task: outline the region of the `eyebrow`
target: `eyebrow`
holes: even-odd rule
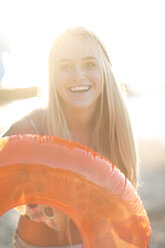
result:
[[[84,57],[80,60],[85,60],[83,61],[88,60],[98,60],[96,58],[92,56],[87,56],[89,57]],[[57,63],[67,62],[71,61],[71,59],[63,58],[65,59],[61,59],[57,60]]]
[[[91,60],[92,59],[97,60],[96,57],[90,56],[82,58],[82,60]]]

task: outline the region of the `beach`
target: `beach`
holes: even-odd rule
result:
[[[161,119],[161,110],[160,113],[160,117],[156,106],[154,111],[153,107],[149,108],[150,104],[149,99],[145,106],[143,100],[145,99],[139,99],[129,99],[129,109],[134,129],[136,136],[140,171],[139,175],[140,179],[139,187],[138,191],[148,215],[150,221],[152,232],[152,247],[157,248],[165,248],[165,199],[164,195],[165,189],[165,182],[164,178],[165,174],[165,132],[163,132],[164,123],[164,119]],[[29,99],[31,100],[26,100],[14,102],[9,105],[0,106],[0,114],[1,118],[0,129],[0,134],[4,131],[6,127],[10,125],[16,119],[20,118],[23,113],[30,111],[30,109],[35,107],[38,103],[36,99]],[[16,211],[12,209],[3,215],[0,219],[0,248],[7,248],[12,247],[13,234],[19,217]],[[11,112],[12,108],[17,108],[17,115]],[[159,99],[160,104],[159,109],[163,107],[163,100]],[[20,107],[23,102],[24,106],[24,112]],[[153,117],[154,112],[155,110],[156,118]],[[154,127],[158,123],[159,127]],[[9,118],[9,112],[11,113]],[[152,110],[152,112],[148,112]]]

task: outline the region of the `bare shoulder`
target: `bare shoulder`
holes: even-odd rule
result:
[[[20,134],[35,134],[37,133],[36,129],[37,130],[39,131],[37,132],[42,134],[42,122],[43,116],[42,118],[43,112],[43,110],[39,109],[32,111],[29,115],[25,116],[13,124],[8,130],[3,133],[2,137],[7,136],[15,135]]]

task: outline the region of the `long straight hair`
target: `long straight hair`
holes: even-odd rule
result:
[[[59,96],[56,89],[55,75],[56,57],[56,52],[58,48],[58,45],[61,41],[66,39],[71,36],[77,37],[87,42],[96,55],[102,74],[102,92],[99,98],[97,108],[93,117],[91,125],[93,125],[93,131],[91,135],[93,143],[93,149],[110,160],[115,165],[121,170],[134,186],[136,189],[137,185],[137,157],[136,148],[128,112],[124,99],[123,94],[120,89],[115,80],[112,72],[111,63],[107,53],[100,40],[90,31],[82,27],[78,27],[73,29],[69,29],[59,37],[53,45],[50,52],[49,63],[49,97],[47,110],[46,114],[48,131],[48,135],[53,135],[70,140],[72,139],[62,107]]]

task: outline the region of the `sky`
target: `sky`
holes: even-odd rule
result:
[[[163,84],[165,88],[165,75],[164,71],[165,63],[165,37],[164,33],[165,27],[165,1],[163,0],[123,0],[104,0],[100,1],[86,0],[81,1],[77,0],[26,0],[0,0],[0,32],[5,34],[9,39],[11,46],[11,50],[10,54],[5,54],[4,58],[6,69],[6,74],[4,79],[4,83],[9,86],[16,87],[14,86],[24,87],[34,85],[44,85],[47,81],[47,64],[49,49],[54,39],[67,28],[79,26],[83,26],[93,31],[102,41],[109,54],[112,65],[112,69],[118,82],[123,82],[131,85],[138,90],[151,93],[160,92]]]
[[[9,54],[4,54],[3,57],[5,64],[6,73],[3,79],[3,85],[7,87],[20,87],[39,86],[43,87],[47,85],[48,77],[48,54],[53,41],[57,36],[68,28],[79,26],[83,26],[91,30],[100,38],[108,52],[112,65],[112,69],[116,78],[118,83],[125,83],[130,85],[134,90],[142,95],[141,99],[129,99],[128,106],[136,136],[155,138],[165,141],[164,127],[165,125],[164,108],[165,104],[165,31],[165,0],[82,0],[84,1],[75,0],[0,0],[0,33],[4,33],[10,42],[11,50]],[[4,116],[9,116],[10,120],[13,112],[13,121],[15,117],[15,111],[4,109]],[[17,106],[14,105],[14,109],[18,109],[18,113],[22,114],[20,104],[16,102]],[[29,112],[29,101],[26,108]],[[32,108],[36,104],[32,101]],[[25,110],[25,103],[23,105]]]

